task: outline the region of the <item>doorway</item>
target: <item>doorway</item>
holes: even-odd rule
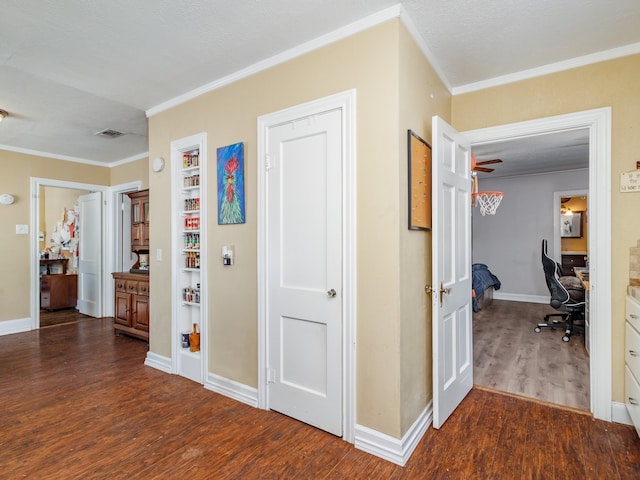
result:
[[[589,191],[588,204],[590,227],[588,235],[591,285],[590,306],[591,315],[600,320],[591,326],[590,337],[591,348],[590,363],[590,410],[596,418],[611,421],[612,405],[611,367],[612,363],[611,340],[611,297],[611,274],[609,262],[611,251],[610,183],[611,173],[611,108],[599,109],[465,132],[464,134],[473,146],[570,130],[585,129],[589,130]]]
[[[258,291],[259,333],[258,406],[265,409],[272,408],[353,442],[355,425],[355,255],[355,209],[355,91],[348,91],[258,118],[258,159],[267,159],[264,168],[258,167]],[[297,185],[295,172],[304,175],[298,160],[311,151],[332,152],[316,162],[313,191],[326,201],[315,202],[310,196],[308,180]],[[317,237],[310,238],[317,226],[306,232],[295,226],[305,219],[300,204],[315,211],[320,207],[328,220]],[[324,313],[318,317],[305,320],[306,314],[295,306],[298,295],[303,295]],[[301,336],[313,340],[302,349],[294,339]],[[303,147],[309,142],[320,142],[328,150]],[[305,406],[317,401],[323,404],[310,409]],[[315,355],[304,355],[308,347]],[[321,255],[309,255],[310,248]],[[288,244],[283,258],[283,244]],[[312,410],[322,413],[318,417]]]
[[[42,187],[51,187],[89,192],[100,192],[103,198],[101,211],[105,211],[109,204],[108,199],[104,196],[110,187],[57,180],[31,177],[31,222],[30,226],[31,232],[30,241],[31,259],[31,279],[30,283],[31,301],[31,329],[38,329],[40,325],[40,308],[41,304],[40,291],[40,254],[41,246],[39,233],[41,229],[40,219],[45,212],[41,211],[40,192]],[[95,312],[99,317],[104,315],[104,306],[107,305],[104,285],[107,283],[108,277],[105,266],[110,261],[108,241],[103,241],[101,246],[97,253],[99,260],[97,266],[99,270],[92,282],[96,282],[95,289],[96,308]],[[107,237],[104,233],[108,231],[106,215],[102,215],[98,226],[100,230],[100,238]]]

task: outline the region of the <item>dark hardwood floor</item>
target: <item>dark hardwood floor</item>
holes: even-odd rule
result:
[[[40,327],[43,328],[63,324],[76,322],[84,320],[89,320],[94,318],[80,313],[75,309],[71,308],[69,309],[56,310],[54,311],[40,310]]]
[[[473,314],[474,370],[474,384],[562,405],[589,411],[590,399],[589,357],[584,346],[584,337],[582,333],[572,336],[568,343],[562,341],[563,329],[544,329],[538,333],[534,332],[534,327],[543,320],[545,314],[554,312],[553,308],[545,304],[494,300],[492,304]]]
[[[405,468],[362,452],[338,438],[277,413],[255,409],[212,392],[184,378],[160,372],[143,364],[148,344],[125,336],[113,336],[112,319],[94,319],[0,337],[0,479],[9,479],[343,479],[574,479],[640,479],[640,441],[632,427],[594,420],[588,415],[475,388],[440,430],[429,428]]]

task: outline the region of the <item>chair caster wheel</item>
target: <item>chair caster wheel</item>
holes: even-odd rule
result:
[[[565,342],[569,342],[570,338],[570,337],[565,335],[565,336],[562,337],[562,340]]]
[[[541,328],[539,327],[535,327],[534,330],[534,332],[539,333],[541,330]]]

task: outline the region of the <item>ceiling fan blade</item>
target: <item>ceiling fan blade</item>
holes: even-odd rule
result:
[[[493,168],[489,168],[477,166],[472,170],[477,171],[489,173],[494,171],[494,169]]]
[[[500,159],[492,159],[490,160],[480,161],[475,164],[480,165],[484,165],[489,164],[502,163],[502,160]]]

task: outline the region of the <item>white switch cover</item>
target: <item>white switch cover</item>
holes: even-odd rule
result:
[[[162,251],[161,249],[157,249],[156,252],[156,260],[158,261],[162,261]]]
[[[16,227],[16,234],[28,234],[28,225],[24,224],[17,224]]]

